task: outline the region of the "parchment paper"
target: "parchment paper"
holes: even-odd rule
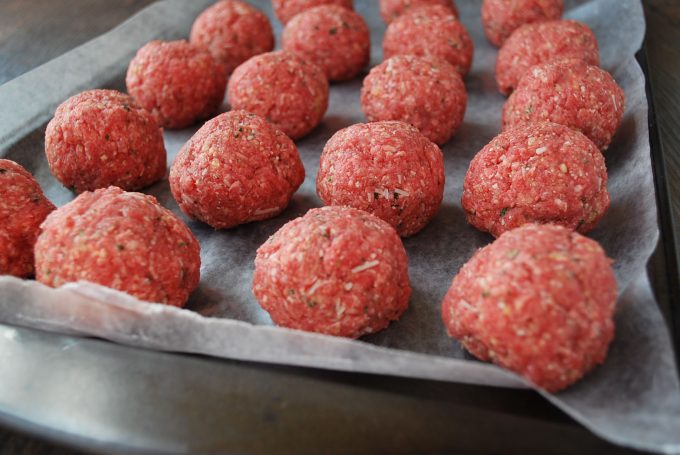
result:
[[[361,79],[331,86],[330,108],[321,126],[298,144],[308,176],[288,209],[277,219],[217,232],[182,215],[171,196],[166,180],[146,190],[187,222],[202,244],[201,283],[185,310],[140,302],[125,294],[88,283],[69,284],[55,291],[32,281],[0,276],[0,322],[68,333],[97,336],[122,343],[156,349],[303,366],[510,387],[528,387],[524,380],[495,366],[476,362],[446,335],[439,316],[440,303],[456,271],[476,250],[493,239],[466,224],[460,204],[463,177],[471,157],[500,130],[500,111],[505,98],[496,92],[494,77],[496,51],[484,38],[479,17],[480,1],[458,1],[463,20],[475,41],[475,60],[466,82],[470,97],[464,126],[445,147],[446,184],[444,204],[432,223],[416,236],[405,240],[414,292],[409,309],[399,321],[380,333],[355,341],[273,327],[269,317],[257,304],[250,290],[255,249],[285,222],[320,204],[314,185],[320,152],[327,139],[338,129],[365,120],[358,105]],[[623,124],[606,154],[612,205],[599,227],[590,234],[614,260],[620,292],[616,316],[617,332],[606,363],[572,388],[558,395],[542,394],[594,432],[611,441],[632,447],[680,454],[680,392],[669,336],[645,275],[645,265],[658,239],[653,179],[650,162],[644,77],[634,58],[644,33],[643,11],[638,0],[567,1],[567,16],[589,23],[599,40],[603,65],[625,90],[627,107]],[[123,76],[132,54],[148,40],[185,37],[195,16],[211,2],[204,0],[192,1],[170,0],[154,5],[111,32],[23,76],[0,87],[0,156],[18,161],[36,175],[48,197],[61,206],[74,197],[49,174],[43,151],[44,126],[58,104],[69,96],[87,88],[104,87],[124,89]],[[381,38],[384,30],[375,1],[356,0],[356,7],[372,28],[372,66],[381,61]],[[195,129],[165,133],[169,163]],[[273,17],[268,0],[250,1]],[[281,25],[273,18],[278,38]]]

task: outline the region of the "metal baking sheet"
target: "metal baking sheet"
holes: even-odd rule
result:
[[[202,283],[185,310],[141,303],[121,293],[84,283],[51,290],[34,282],[0,277],[0,321],[61,332],[98,336],[126,344],[164,350],[201,353],[214,356],[352,371],[525,388],[523,379],[494,366],[471,360],[458,345],[446,336],[439,317],[439,304],[456,270],[491,237],[466,225],[459,202],[463,175],[472,156],[499,131],[502,96],[496,92],[493,71],[496,51],[486,42],[479,21],[479,2],[459,2],[462,19],[472,34],[476,46],[474,66],[466,81],[470,96],[465,123],[455,138],[444,147],[447,178],[444,206],[426,230],[405,241],[415,291],[407,314],[385,331],[357,342],[273,327],[250,293],[254,250],[286,221],[320,204],[313,188],[319,154],[326,140],[338,129],[364,120],[358,105],[359,80],[332,86],[330,108],[321,126],[310,136],[297,142],[307,169],[307,180],[282,217],[217,233],[201,223],[188,222],[202,243]],[[603,222],[592,234],[614,260],[621,293],[617,313],[617,335],[606,363],[567,392],[545,396],[599,435],[618,443],[651,450],[679,451],[680,395],[668,336],[644,275],[644,267],[658,239],[648,137],[644,78],[632,55],[640,46],[645,27],[639,1],[594,0],[568,2],[567,16],[583,20],[593,28],[601,45],[603,66],[611,72],[626,92],[627,108],[624,123],[606,155],[613,203]],[[0,88],[0,155],[18,161],[34,173],[57,206],[74,197],[51,177],[42,154],[44,126],[61,100],[86,88],[105,87],[123,89],[124,70],[135,51],[148,40],[185,37],[195,16],[211,2],[170,0],[154,5],[115,30]],[[377,2],[356,1],[357,10],[368,20],[372,30],[372,65],[381,61],[380,42],[384,27],[377,14]],[[195,129],[165,133],[170,160]],[[163,204],[180,214],[164,182],[147,189]],[[271,16],[269,1],[252,1]]]

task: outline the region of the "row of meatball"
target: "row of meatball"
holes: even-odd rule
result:
[[[609,261],[597,243],[563,227],[530,223],[504,233],[494,243],[478,251],[458,273],[442,303],[442,317],[451,335],[459,339],[478,358],[492,361],[521,374],[540,387],[553,392],[567,387],[604,360],[614,329],[612,319],[617,286]],[[406,309],[412,291],[408,276],[408,259],[401,240],[393,226],[371,214],[348,207],[330,206],[312,210],[285,225],[257,250],[253,283],[254,296],[278,326],[354,338],[381,330],[400,317]],[[182,306],[199,281],[201,248],[188,227],[152,197],[111,187],[85,193],[48,215],[40,230],[34,228],[36,279],[53,287],[83,279],[121,290],[142,300]],[[4,188],[12,188],[0,203],[2,210],[9,204],[21,207],[11,219],[14,232],[36,224],[53,209],[30,174],[14,163],[0,159],[0,177]],[[34,249],[27,243],[22,255]]]
[[[481,358],[492,359],[527,376],[536,383],[553,391],[566,386],[602,360],[612,333],[611,317],[616,285],[607,259],[597,244],[561,228],[530,225],[508,236],[511,249],[499,241],[478,254],[460,271],[445,301],[443,316],[451,333]],[[258,253],[254,289],[257,299],[279,325],[331,334],[356,337],[385,327],[406,309],[410,293],[405,255],[395,228],[364,211],[332,207],[325,211],[313,210],[265,243]],[[49,217],[36,246],[37,278],[53,286],[84,279],[123,290],[144,300],[182,305],[198,282],[199,246],[185,225],[151,198],[113,188],[84,194]],[[386,125],[375,123],[348,128],[344,133],[350,141],[339,148],[350,147],[349,156],[362,155],[368,158],[360,167],[372,161],[370,150],[382,149],[392,153],[389,131],[401,129],[407,138],[428,141],[413,128],[404,124]],[[524,371],[515,363],[531,357],[531,352],[509,351],[507,359],[493,357],[504,343],[520,335],[517,330],[531,334],[526,342],[542,342],[541,360],[549,363],[547,369]],[[537,144],[546,149],[538,157],[560,157],[560,148],[552,146],[579,134],[559,125],[533,126]],[[505,325],[515,317],[531,318],[528,325],[516,320],[503,336],[491,326],[463,315],[483,311],[498,319],[498,305],[502,304]],[[218,130],[228,137],[257,136],[241,122]],[[562,343],[561,357],[569,352],[569,370],[549,356],[556,343]],[[570,320],[570,332],[540,322],[547,318]],[[538,312],[546,295],[546,285],[556,302],[554,310]],[[385,173],[397,182],[404,170],[419,166],[407,160],[408,166]],[[527,263],[541,274],[507,278],[524,270],[520,264]],[[565,275],[582,277],[568,294],[562,294],[564,287],[575,280],[565,280]],[[534,304],[505,310],[506,300],[516,306],[523,298]],[[324,252],[314,241],[330,242],[328,256]],[[572,305],[575,315],[563,314],[566,304]],[[479,345],[485,340],[494,339],[498,346]],[[237,116],[239,112],[230,112],[214,120]],[[245,118],[267,124],[251,114],[243,114]],[[436,145],[429,143],[429,148],[441,157]],[[576,148],[589,140],[582,136]],[[594,157],[601,153],[591,144]],[[412,194],[397,192],[406,199]],[[407,151],[415,148],[402,143]],[[516,144],[520,151],[527,144]],[[585,277],[598,278],[588,282]]]
[[[604,360],[614,333],[613,316],[617,293],[611,262],[597,243],[575,232],[587,232],[597,224],[609,206],[605,160],[601,152],[607,149],[622,120],[624,109],[624,94],[611,75],[600,68],[597,41],[588,27],[575,21],[560,20],[561,4],[553,9],[555,17],[522,25],[506,33],[487,25],[486,30],[491,40],[501,45],[496,64],[496,78],[500,92],[510,95],[502,111],[502,132],[474,157],[466,174],[461,202],[469,223],[498,237],[493,243],[480,250],[459,270],[442,304],[442,316],[449,334],[460,341],[467,350],[480,359],[493,362],[517,372],[548,391],[558,391],[576,381]],[[489,11],[483,9],[483,19],[489,20]]]

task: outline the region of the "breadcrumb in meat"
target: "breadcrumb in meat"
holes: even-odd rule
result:
[[[0,275],[8,274],[23,278],[32,276],[34,272],[34,257],[33,250],[35,242],[40,231],[39,227],[48,214],[55,209],[54,205],[45,197],[38,183],[29,172],[16,162],[5,159],[0,159]]]
[[[622,120],[625,107],[625,94],[608,72],[579,60],[570,60],[543,64],[535,66],[523,77],[514,93],[510,96],[503,107],[502,124],[505,130],[521,124],[547,121],[562,124],[583,133],[602,150],[607,149]]]
[[[353,10],[353,0],[272,0],[274,11],[279,20],[285,25],[296,15],[308,9],[323,5],[334,5],[341,6],[348,9]]]
[[[468,73],[472,64],[473,52],[473,42],[464,26],[449,9],[440,5],[436,5],[416,9],[395,19],[388,27],[385,33],[383,41],[383,51],[385,59],[402,54],[411,54],[421,56],[432,56],[442,58],[451,64],[463,77]]]
[[[130,63],[126,77],[127,90],[143,108],[151,112],[159,125],[169,128],[184,128],[215,113],[223,100],[227,81],[225,67],[214,58],[206,49],[183,40],[165,42],[156,40],[148,43],[140,49]]]
[[[238,67],[233,73],[228,85],[228,96],[232,109],[245,110],[261,116],[272,123],[293,139],[297,139],[306,135],[320,123],[327,109],[329,92],[328,81],[321,68],[294,53],[286,51],[276,51],[255,56]]]
[[[446,61],[433,57],[420,57],[412,55],[397,55],[374,67],[364,80],[361,92],[361,106],[369,121],[398,120],[411,124],[430,140],[438,144],[444,144],[457,131],[463,120],[467,102],[467,92],[461,76]]]
[[[274,34],[268,18],[261,11],[245,2],[238,0],[220,0],[202,12],[193,23],[190,35],[190,43],[206,47],[217,61],[223,64],[227,75],[232,73],[236,67],[253,56],[270,51],[274,48]]]
[[[325,207],[310,210],[305,215],[286,224],[257,250],[253,283],[253,291],[258,301],[277,325],[290,328],[352,338],[376,332],[387,327],[391,321],[396,321],[407,308],[411,290],[409,283],[407,257],[401,239],[389,224],[366,212],[346,207]]]
[[[400,236],[404,237],[412,235],[424,228],[437,212],[443,199],[444,177],[443,155],[438,146],[430,141],[413,126],[398,121],[381,121],[370,123],[353,125],[334,134],[325,146],[320,159],[320,166],[317,176],[317,193],[326,205],[339,205],[352,207],[372,213],[395,227]]]
[[[58,287],[66,283],[85,280],[125,292],[141,300],[181,307],[185,305],[189,295],[198,286],[200,267],[200,247],[191,232],[173,213],[159,205],[154,197],[134,192],[125,192],[116,186],[89,192],[85,192],[69,203],[51,213],[41,226],[42,231],[35,245],[36,280],[52,287]]]
[[[300,54],[322,68],[327,78],[332,81],[339,81],[351,79],[361,72],[368,63],[370,56],[370,31],[365,21],[360,15],[349,9],[336,5],[323,5],[303,11],[287,23],[282,35],[283,49]]]
[[[556,392],[571,385],[604,361],[614,333],[613,316],[617,294],[616,283],[610,260],[597,242],[561,226],[528,224],[503,234],[493,243],[481,249],[460,269],[443,301],[442,316],[449,335],[459,340],[466,349],[479,359],[492,362],[520,374],[536,385],[550,392]]]
[[[516,29],[525,24],[560,19],[564,11],[564,0],[484,0],[481,9],[482,24],[486,35],[490,42],[496,46],[501,46],[505,41]]]
[[[496,63],[496,79],[499,90],[506,95],[514,90],[524,74],[533,66],[554,61],[576,59],[595,66],[599,66],[599,55],[598,44],[595,36],[588,26],[580,22],[572,20],[555,20],[524,25],[517,29],[505,42],[499,51]]]
[[[530,123],[507,130],[497,136],[474,157],[466,174],[463,189],[462,204],[470,224],[497,237],[504,232],[528,223],[554,223],[585,233],[594,228],[608,208],[610,199],[607,189],[607,173],[604,158],[596,146],[584,135],[565,126],[552,123]]]
[[[45,152],[51,172],[62,184],[76,192],[89,191],[114,185],[129,190],[141,189],[163,178],[166,170],[166,154],[162,132],[151,115],[137,104],[129,95],[112,90],[89,90],[69,98],[58,107],[52,120],[48,123],[45,134]]]
[[[275,217],[285,209],[294,193],[304,180],[305,171],[295,144],[281,131],[258,116],[244,111],[232,111],[220,115],[207,122],[181,149],[171,168],[169,180],[173,195],[180,207],[187,215],[200,220],[216,228],[229,228],[243,223]]]
[[[458,17],[458,11],[453,0],[379,0],[380,13],[385,23],[389,24],[394,20],[399,17],[418,8],[436,5],[442,6],[450,10],[453,15]]]

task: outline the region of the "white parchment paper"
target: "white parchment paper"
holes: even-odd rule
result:
[[[493,239],[467,225],[460,204],[463,177],[472,156],[500,131],[500,109],[505,98],[496,92],[494,74],[496,51],[484,38],[479,16],[480,1],[462,0],[457,3],[475,44],[474,66],[466,81],[470,99],[463,127],[444,149],[447,182],[443,206],[428,228],[405,241],[414,291],[409,308],[400,321],[380,333],[355,341],[273,327],[268,314],[260,309],[250,290],[256,248],[285,222],[320,204],[314,185],[320,152],[328,138],[340,128],[365,120],[359,108],[360,79],[332,86],[329,110],[322,124],[308,137],[298,141],[308,177],[288,209],[276,219],[218,232],[181,214],[164,181],[145,190],[188,222],[202,247],[201,285],[193,294],[186,310],[145,303],[119,292],[88,283],[70,284],[55,290],[29,280],[0,277],[0,322],[74,334],[97,336],[122,343],[156,349],[303,366],[510,387],[528,387],[522,379],[499,368],[473,360],[446,333],[440,318],[440,303],[455,273],[476,250]],[[612,204],[601,225],[589,235],[600,242],[614,261],[620,292],[616,316],[617,332],[607,361],[581,382],[559,395],[542,394],[601,437],[630,447],[680,454],[680,392],[669,336],[645,276],[645,267],[658,238],[653,176],[650,162],[644,77],[634,58],[644,35],[643,13],[639,0],[567,1],[567,17],[582,20],[593,28],[601,47],[602,64],[625,90],[627,108],[621,128],[606,155]],[[124,72],[135,51],[149,40],[185,37],[195,16],[211,2],[207,0],[169,0],[153,5],[113,31],[25,75],[0,87],[0,156],[18,161],[36,176],[51,200],[61,206],[74,197],[50,175],[44,156],[44,127],[58,104],[71,95],[88,88],[105,87],[124,90]],[[381,40],[384,28],[378,14],[377,0],[355,0],[357,10],[367,19],[372,31],[372,66],[382,61]],[[165,133],[170,162],[196,128]],[[250,0],[272,17],[270,1]],[[281,25],[273,18],[278,37]]]

